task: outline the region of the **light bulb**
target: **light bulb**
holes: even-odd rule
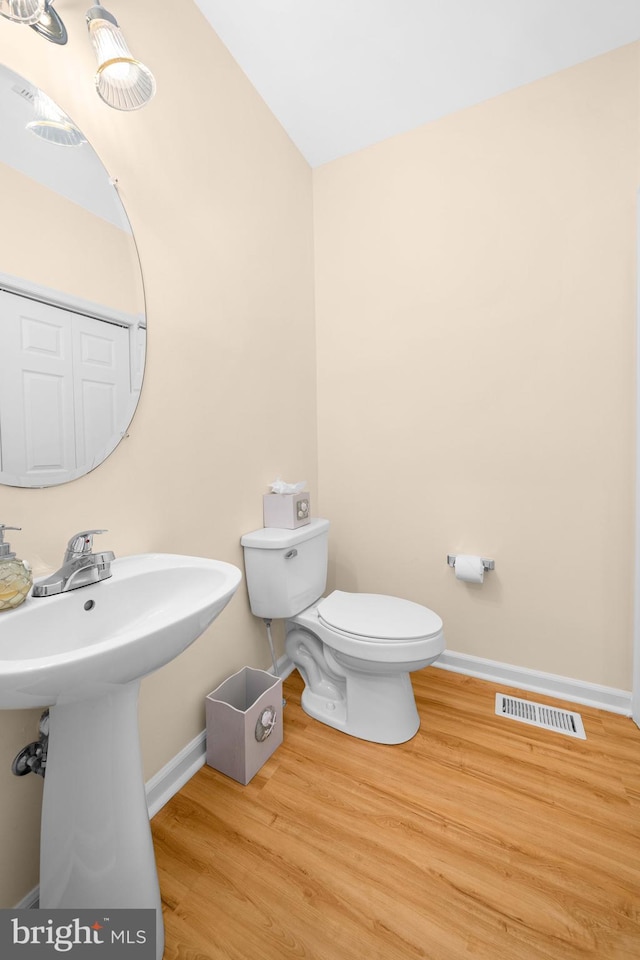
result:
[[[143,106],[153,98],[156,89],[155,80],[150,70],[143,64],[132,56],[114,17],[100,5],[96,5],[87,12],[87,21],[89,33],[98,61],[98,68],[95,78],[96,88],[99,95],[109,106],[121,110],[134,110]]]
[[[41,90],[37,90],[34,100],[35,119],[27,124],[26,128],[42,139],[55,144],[65,146],[79,146],[87,141],[80,131],[71,120],[50,97]]]
[[[0,0],[0,15],[14,22],[30,25],[38,21],[44,10],[45,0]]]

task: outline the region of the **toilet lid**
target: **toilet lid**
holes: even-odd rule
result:
[[[327,626],[368,640],[384,642],[427,638],[440,632],[442,628],[442,619],[431,610],[419,604],[400,598],[377,594],[360,594],[335,591],[319,603],[317,610],[319,617]]]

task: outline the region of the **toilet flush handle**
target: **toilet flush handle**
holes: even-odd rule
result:
[[[293,548],[286,553],[284,558],[288,560],[293,558],[297,556],[299,554],[298,553],[297,549]]]

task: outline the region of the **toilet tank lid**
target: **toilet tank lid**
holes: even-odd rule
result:
[[[285,549],[313,538],[327,531],[329,527],[329,520],[314,517],[309,523],[295,529],[275,528],[262,528],[243,535],[240,542],[242,546],[260,549]]]

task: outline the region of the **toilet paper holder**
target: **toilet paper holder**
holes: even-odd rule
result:
[[[492,559],[481,558],[482,565],[485,571],[495,570],[495,561]],[[447,555],[447,562],[450,567],[455,567],[456,555]]]

